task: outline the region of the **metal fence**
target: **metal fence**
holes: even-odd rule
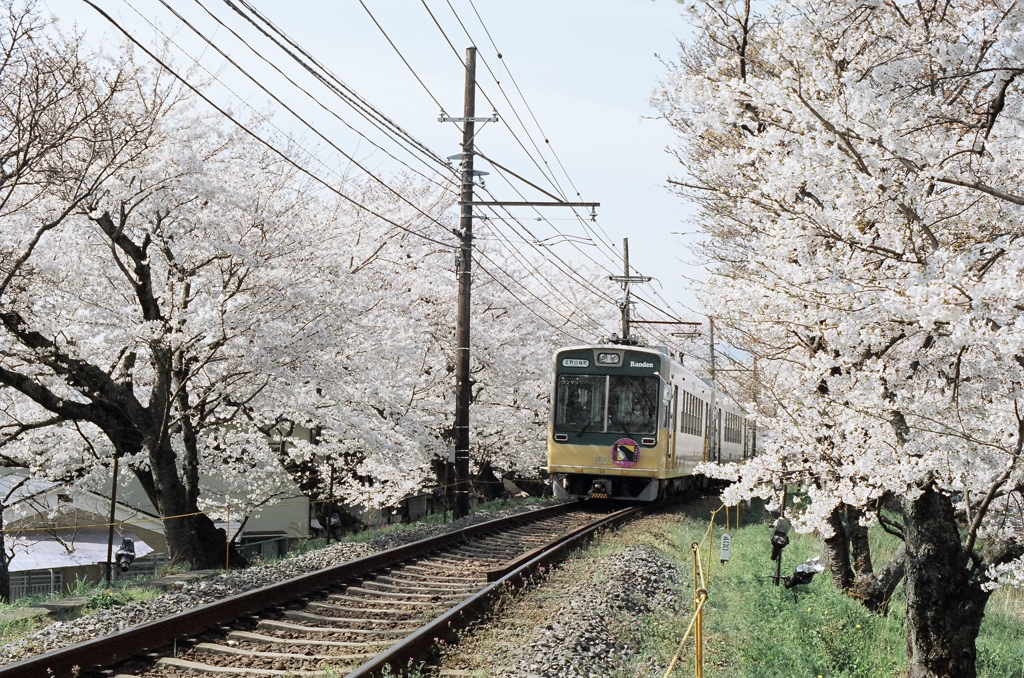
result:
[[[33,570],[24,572],[14,572],[10,573],[11,595],[11,601],[34,595],[48,595],[59,594],[63,592],[63,573],[53,570]]]

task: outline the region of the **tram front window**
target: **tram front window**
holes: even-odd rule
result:
[[[608,418],[607,431],[626,434],[631,436],[641,434],[654,434],[657,428],[658,400],[658,377],[622,376],[610,376],[609,381]]]
[[[608,432],[632,436],[654,434],[657,428],[659,386],[657,377],[632,376],[579,375],[562,374],[558,376],[555,415],[555,429],[566,432]]]
[[[555,427],[563,431],[603,431],[606,381],[608,377],[593,375],[564,375],[559,375],[556,398]]]

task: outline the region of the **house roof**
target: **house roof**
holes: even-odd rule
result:
[[[102,528],[105,535],[110,515],[110,498],[92,491],[80,489],[71,489],[62,484],[29,477],[24,469],[3,469],[0,474],[0,498],[9,496],[3,503],[3,526],[8,533],[31,528],[44,524],[54,524],[58,527],[69,527],[73,524],[76,529]],[[145,531],[163,533],[163,523],[156,515],[118,501],[115,506],[114,521],[119,524],[130,523]]]
[[[26,471],[10,469],[1,469],[0,474],[0,500],[3,500],[5,506],[20,502],[59,486],[52,482],[29,477]]]
[[[74,532],[69,530],[55,532],[61,541],[54,540],[50,534],[7,534],[6,544],[10,552],[14,553],[9,563],[9,571],[14,572],[53,569],[90,565],[107,562],[108,537],[106,533],[92,532]],[[120,534],[115,533],[112,552],[116,553],[124,537],[133,539],[136,557],[141,558],[155,550],[131,531],[125,531]]]

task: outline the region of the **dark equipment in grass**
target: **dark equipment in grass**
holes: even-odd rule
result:
[[[123,538],[120,547],[116,553],[116,561],[120,570],[124,572],[128,570],[136,556],[133,538]]]
[[[805,585],[811,582],[815,574],[821,573],[824,569],[819,558],[813,558],[796,567],[792,576],[784,578],[784,584],[787,589],[799,585]]]
[[[776,562],[776,569],[774,577],[775,585],[778,586],[781,578],[781,565],[783,549],[788,545],[790,541],[788,535],[791,528],[790,522],[781,516],[775,523],[770,540],[772,550],[771,551],[770,559]]]

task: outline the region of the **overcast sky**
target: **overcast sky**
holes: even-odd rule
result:
[[[556,232],[605,242],[601,246],[561,243],[554,247],[567,260],[596,260],[613,273],[621,272],[621,239],[629,237],[630,264],[660,282],[643,294],[691,320],[699,307],[686,277],[700,277],[700,272],[683,263],[692,259],[680,234],[693,211],[665,190],[665,181],[677,168],[665,151],[673,136],[649,104],[650,93],[666,70],[658,58],[674,59],[688,26],[678,4],[670,0],[426,0],[355,0],[250,0],[250,4],[353,90],[442,158],[458,153],[462,135],[456,125],[438,123],[439,102],[449,116],[462,116],[465,49],[472,44],[479,48],[477,116],[487,116],[494,107],[502,121],[480,127],[476,141],[481,152],[547,190],[566,194],[567,199],[601,203],[596,224],[582,224],[565,208],[542,210],[551,223],[537,222],[538,212],[520,207],[514,211],[538,238],[551,238]],[[186,26],[188,21],[335,144],[372,171],[391,172],[398,166],[384,153],[346,128],[348,122],[387,149],[390,141],[369,130],[356,114],[287,62],[287,58],[221,0],[177,0],[171,4],[179,18],[158,0],[91,0],[147,47],[169,35],[174,61],[182,70],[201,62],[193,77],[214,78],[211,97],[244,115],[247,105],[262,110],[282,108]],[[77,23],[93,48],[114,45],[122,38],[105,18],[83,0],[44,0],[41,4],[66,24]],[[549,200],[525,185],[509,186],[487,163],[477,160],[477,169],[491,172],[486,186],[497,200]],[[288,115],[279,113],[275,121],[280,130],[325,153],[325,142]],[[333,117],[249,51],[246,43],[281,67],[345,122]],[[334,151],[327,162],[342,172],[348,162]],[[410,164],[425,170],[427,165],[410,160]]]

